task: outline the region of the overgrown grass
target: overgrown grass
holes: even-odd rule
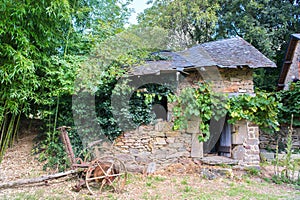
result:
[[[245,169],[248,174],[252,176],[256,176],[260,175],[260,170],[257,168],[254,167],[250,167]]]
[[[59,186],[54,188],[55,184],[49,187],[44,186],[41,188],[37,187],[37,189],[30,188],[29,192],[11,190],[11,194],[3,196],[0,195],[0,199],[9,200],[24,200],[31,199],[35,200],[42,199],[50,200],[59,199],[93,200],[100,199],[106,200],[129,199],[136,199],[155,200],[160,199],[164,200],[173,199],[199,199],[203,200],[210,199],[260,199],[293,199],[300,196],[300,191],[295,190],[292,186],[284,186],[271,184],[263,181],[262,182],[256,181],[257,178],[253,179],[250,175],[239,180],[229,179],[224,179],[206,180],[195,174],[194,175],[174,176],[172,175],[168,177],[154,175],[145,177],[141,175],[129,174],[127,184],[123,193],[104,193],[97,197],[89,195],[87,190],[84,189],[78,193],[71,191],[69,186],[74,184],[71,182],[67,181]]]

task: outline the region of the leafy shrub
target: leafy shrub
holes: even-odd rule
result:
[[[281,109],[281,104],[277,101],[273,94],[260,91],[257,91],[254,96],[247,94],[240,95],[229,99],[226,109],[228,110],[230,118],[229,123],[235,123],[236,121],[244,119],[252,122],[259,126],[260,128],[269,132],[279,131],[278,114],[280,107]]]
[[[298,83],[291,83],[290,88],[289,90],[283,90],[277,93],[276,96],[278,100],[278,101],[282,103],[282,106],[278,112],[279,117],[278,115],[279,123],[282,124],[290,124],[292,114],[294,117],[293,122],[293,126],[300,126],[300,82],[296,82]]]
[[[247,173],[253,176],[257,176],[260,175],[260,170],[257,168],[254,167],[250,167],[245,169]]]

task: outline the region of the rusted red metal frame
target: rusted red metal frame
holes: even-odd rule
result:
[[[69,136],[68,135],[67,129],[70,129],[70,127],[64,126],[57,128],[61,132],[60,137],[65,147],[65,149],[67,153],[68,158],[71,164],[71,168],[73,169],[78,168],[88,168],[90,164],[83,162],[81,158],[75,158],[75,155],[73,151]],[[79,161],[80,163],[77,162]]]

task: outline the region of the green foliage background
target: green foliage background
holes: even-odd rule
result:
[[[94,46],[97,40],[102,40],[115,34],[122,30],[127,19],[130,10],[126,7],[130,1],[117,1],[119,0],[107,1],[100,0],[78,1],[67,0],[61,1],[56,0],[34,1],[30,0],[24,1],[1,0],[0,5],[0,39],[1,43],[0,48],[0,94],[0,162],[6,149],[16,138],[21,117],[29,117],[29,115],[38,115],[45,121],[48,143],[57,143],[57,139],[55,130],[62,120],[63,112],[71,110],[68,97],[74,93],[74,81],[80,65]],[[63,122],[64,125],[69,122]]]
[[[183,48],[199,43],[236,36],[240,36],[253,45],[265,55],[276,63],[278,67],[277,69],[257,69],[254,78],[256,87],[268,91],[273,91],[276,87],[278,78],[281,68],[285,51],[291,34],[300,32],[300,14],[299,1],[277,0],[216,0],[200,0],[196,1],[182,0],[151,0],[152,6],[139,15],[139,21],[141,26],[159,26],[171,31],[169,36],[174,39],[174,43]]]
[[[1,0],[0,5],[0,132],[0,163],[6,149],[17,139],[20,119],[32,116],[42,118],[44,125],[41,130],[45,135],[45,139],[41,146],[41,160],[48,159],[48,166],[58,166],[62,169],[68,165],[56,128],[62,125],[74,126],[72,107],[72,96],[78,92],[74,86],[74,81],[79,77],[83,79],[82,84],[89,94],[96,96],[98,118],[97,121],[111,139],[117,136],[121,131],[111,113],[111,94],[118,81],[133,64],[142,64],[145,60],[162,59],[151,56],[150,52],[167,49],[180,49],[197,43],[235,36],[243,37],[280,66],[291,33],[300,32],[299,4],[294,4],[290,1],[252,0],[248,1],[240,0],[202,0],[198,1],[176,0],[154,0],[152,6],[139,16],[139,25],[123,28],[131,11],[128,7],[131,0],[51,0],[37,1],[29,0],[23,1]],[[243,96],[231,101],[229,109],[233,120],[244,118],[275,129],[277,120],[282,123],[288,123],[290,114],[294,114],[296,120],[299,115],[299,88],[296,84],[292,90],[279,93],[275,96],[258,92],[259,99]],[[164,86],[147,85],[148,94],[133,93],[131,105],[134,109],[124,111],[124,116],[134,119],[137,124],[152,122],[150,109],[153,103],[158,103],[160,98],[170,96],[171,92]],[[198,96],[188,115],[196,115],[207,121],[212,115],[210,106],[220,106],[217,101],[212,101],[210,96]],[[256,71],[255,80],[256,87],[271,91],[275,88],[280,67],[276,70],[262,69]],[[76,130],[72,129],[70,135],[76,155],[83,155],[83,145]],[[79,113],[86,108],[83,104],[76,108]],[[186,91],[187,97],[193,98],[193,91]],[[201,130],[208,130],[205,122]],[[272,109],[278,107],[280,111],[277,118],[277,111]],[[204,95],[205,91],[196,91],[196,93]],[[185,105],[182,98],[178,104]],[[204,139],[210,136],[207,131]],[[295,126],[299,123],[295,120]]]

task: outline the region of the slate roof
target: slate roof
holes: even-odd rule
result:
[[[138,66],[133,67],[130,71],[131,76],[132,75],[139,75],[156,74],[161,72],[162,71],[166,72],[171,71],[172,71],[176,72],[178,68],[186,68],[195,67],[183,57],[178,54],[179,53],[165,51],[163,52],[159,52],[160,55],[168,58],[167,60],[149,61],[147,61],[144,65]]]
[[[171,52],[165,53],[169,55],[171,60],[153,61],[147,61],[144,65],[135,67],[131,70],[131,74],[136,75],[154,74],[158,73],[162,71],[178,71],[178,69],[183,69],[204,67],[217,66],[221,68],[236,68],[240,66],[243,66],[251,68],[272,67],[276,67],[276,64],[270,60],[266,57],[254,47],[243,39],[239,37],[227,39],[200,44],[190,48],[184,51],[178,52]]]

